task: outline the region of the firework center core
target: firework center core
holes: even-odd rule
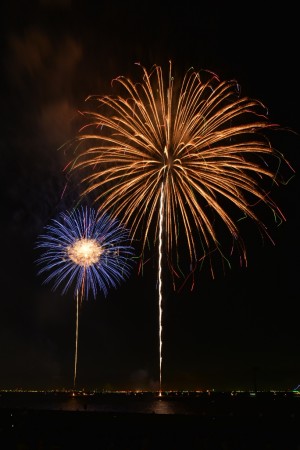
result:
[[[167,146],[165,146],[164,151],[164,163],[163,161],[165,168],[167,168],[169,170],[172,168],[173,164],[173,156],[172,152],[169,151],[171,150],[168,150]]]
[[[90,266],[97,263],[103,250],[99,244],[95,239],[90,239],[82,238],[77,240],[67,249],[69,258],[75,263],[81,266],[86,267]]]

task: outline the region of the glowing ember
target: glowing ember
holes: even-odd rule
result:
[[[83,267],[87,267],[92,265],[98,262],[103,251],[101,247],[97,241],[93,239],[87,239],[83,238],[76,241],[67,249],[69,258],[75,263]]]

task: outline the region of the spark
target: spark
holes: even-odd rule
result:
[[[159,215],[160,219],[159,238],[159,270],[158,274],[159,282],[159,367],[160,381],[159,379],[160,387],[160,393],[162,389],[162,244],[163,238],[162,240],[163,222],[163,208],[164,198],[163,193],[164,191],[162,183],[161,187],[160,206]]]
[[[101,247],[96,240],[92,239],[81,238],[68,247],[67,249],[69,257],[74,263],[79,265],[83,267],[87,267],[92,265],[98,262],[102,251]]]

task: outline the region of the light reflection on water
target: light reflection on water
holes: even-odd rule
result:
[[[59,403],[59,409],[67,411],[91,411],[114,412],[123,412],[163,414],[168,414],[185,413],[183,405],[179,406],[179,404],[174,402],[160,398],[150,399],[140,399],[124,398],[117,401],[109,399],[104,399],[101,401],[98,397],[96,402],[92,397],[85,398],[83,397],[70,397]]]
[[[184,399],[174,399],[159,397],[152,395],[100,395],[84,395],[37,393],[23,393],[5,393],[0,395],[0,408],[44,410],[77,411],[95,411],[109,413],[170,414],[189,414],[190,404]]]
[[[163,399],[159,399],[153,402],[153,412],[157,414],[175,414],[176,412],[175,408],[173,403]]]
[[[284,395],[269,393],[259,396],[243,395],[239,396],[221,395],[198,396],[197,394],[185,396],[170,395],[159,397],[154,394],[94,394],[89,395],[65,393],[10,393],[0,393],[0,408],[33,410],[97,412],[117,414],[146,414],[169,415],[201,415],[201,417],[213,417],[217,414],[232,417],[242,411],[248,414],[274,414],[275,409],[278,414],[290,414],[290,410],[294,415],[294,410],[299,410],[300,396]]]

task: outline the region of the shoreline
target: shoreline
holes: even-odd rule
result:
[[[172,397],[145,401],[142,395],[135,398],[120,396],[81,396],[65,401],[64,396],[55,396],[55,401],[50,397],[38,394],[33,396],[13,395],[13,403],[10,396],[0,398],[0,449],[7,450],[157,450],[234,450],[300,450],[300,396],[266,395],[248,396],[212,395],[179,399]],[[183,405],[189,413],[182,413]]]

